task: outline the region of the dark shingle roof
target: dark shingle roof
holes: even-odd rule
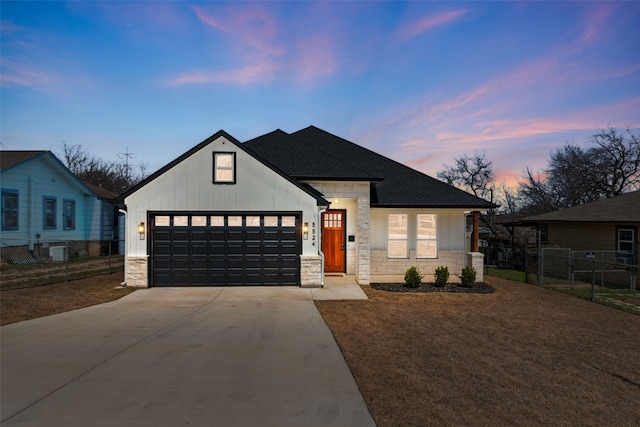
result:
[[[527,217],[520,221],[524,223],[551,222],[627,222],[640,223],[640,191],[626,193],[615,197],[543,214]]]
[[[103,199],[112,200],[116,199],[118,197],[118,193],[116,193],[110,190],[101,187],[90,183],[85,181],[82,182],[98,196]]]
[[[4,170],[10,167],[14,166],[32,158],[40,155],[47,152],[43,150],[33,151],[22,151],[4,150],[0,152],[0,170]]]
[[[291,134],[279,130],[249,141],[244,144],[288,174],[299,179],[358,180],[375,182],[371,190],[371,207],[382,207],[476,208],[481,209],[494,207],[492,203],[455,188],[429,176],[342,138],[336,136],[318,128],[311,126]]]
[[[246,142],[242,145],[249,148],[254,152],[273,163],[279,168],[294,178],[303,180],[320,179],[363,181],[376,181],[380,179],[379,175],[374,175],[361,169],[352,162],[344,160],[334,153],[321,150],[278,129],[274,131]]]

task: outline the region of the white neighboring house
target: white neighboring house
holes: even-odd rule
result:
[[[25,151],[3,150],[0,155],[1,219],[0,251],[2,258],[9,262],[30,262],[48,258],[50,254],[49,244],[54,242],[55,246],[68,241],[70,251],[69,256],[85,252],[91,255],[100,255],[102,246],[107,245],[114,235],[115,223],[113,200],[116,194],[83,182],[75,175],[50,151]]]
[[[242,144],[224,131],[219,131],[120,196],[127,212],[126,241],[126,281],[129,286],[196,286],[291,285],[307,287],[322,286],[325,273],[354,275],[359,284],[368,284],[373,281],[398,280],[410,266],[417,266],[428,276],[439,265],[447,265],[452,274],[459,273],[465,265],[472,264],[482,281],[482,254],[465,252],[465,212],[492,208],[492,204],[353,143],[312,126],[291,134],[277,130]]]

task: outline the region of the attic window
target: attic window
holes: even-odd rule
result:
[[[214,173],[213,180],[214,184],[235,184],[235,153],[221,152],[214,152]]]

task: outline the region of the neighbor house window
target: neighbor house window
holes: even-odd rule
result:
[[[408,237],[408,215],[404,214],[390,214],[388,217],[388,258],[407,258]]]
[[[57,210],[57,199],[53,197],[43,196],[43,229],[55,229],[57,226],[56,218]]]
[[[70,230],[75,229],[76,225],[76,204],[74,200],[63,200],[63,228],[66,230]]]
[[[633,251],[633,247],[635,239],[635,229],[631,228],[617,228],[617,251],[621,252],[625,252],[632,253]]]
[[[538,226],[538,230],[540,234],[540,243],[543,244],[547,244],[548,242],[548,225],[546,224],[541,224]]]
[[[417,234],[416,257],[419,258],[437,258],[437,233],[436,214],[419,214],[417,217]]]
[[[235,153],[214,153],[214,183],[235,183]]]
[[[18,219],[19,217],[19,205],[18,190],[14,190],[2,189],[2,220],[1,226],[2,230],[17,230],[19,225]]]

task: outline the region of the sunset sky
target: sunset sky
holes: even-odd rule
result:
[[[151,173],[222,128],[242,142],[279,128],[290,133],[312,124],[434,176],[459,156],[485,151],[499,179],[513,185],[527,166],[537,170],[545,166],[550,152],[568,142],[585,145],[592,134],[605,127],[640,129],[640,2],[254,2],[170,2],[166,1],[28,2],[1,1],[1,141],[3,150],[60,150],[63,141],[84,146],[91,154],[113,161],[126,150],[136,154],[133,163],[145,162]]]

